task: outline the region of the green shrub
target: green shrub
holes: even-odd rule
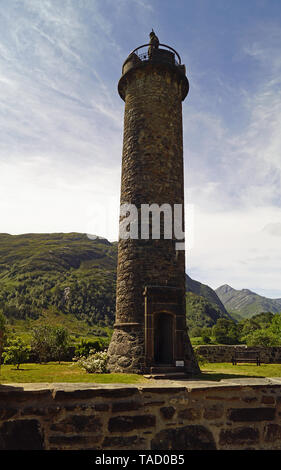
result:
[[[260,329],[252,332],[248,335],[245,337],[246,343],[249,346],[261,346],[265,347],[280,346],[281,342],[279,337],[268,329]]]
[[[207,362],[206,358],[204,356],[200,355],[196,349],[194,349],[194,351],[195,359],[196,359],[199,366],[204,366]]]
[[[98,338],[95,340],[91,340],[83,338],[82,338],[78,344],[76,344],[75,349],[75,356],[78,357],[88,357],[90,353],[91,350],[100,351],[104,350],[104,344],[100,338]]]

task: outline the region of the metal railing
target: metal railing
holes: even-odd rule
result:
[[[155,52],[157,53],[158,48],[152,48],[154,47],[150,44],[144,44],[134,49],[129,55],[129,57],[134,54],[142,61],[154,60],[153,59],[153,53]],[[161,43],[159,43],[159,47],[168,49],[168,50],[174,54],[175,65],[181,65],[181,59],[179,55],[176,50],[169,46]],[[146,47],[149,48],[145,51],[140,51]]]

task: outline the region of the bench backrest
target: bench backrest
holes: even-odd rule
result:
[[[254,351],[235,351],[234,354],[235,357],[240,358],[238,357],[253,358],[260,357],[260,352]]]

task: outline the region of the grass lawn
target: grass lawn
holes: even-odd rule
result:
[[[233,365],[230,363],[207,363],[200,367],[202,374],[202,379],[207,380],[219,380],[228,378],[243,377],[281,377],[281,364],[262,364],[258,366],[254,364],[247,364],[241,363],[237,365]]]
[[[0,384],[11,383],[47,383],[64,382],[75,383],[79,382],[90,383],[123,383],[129,384],[148,383],[149,380],[140,375],[134,374],[91,374],[87,373],[74,362],[63,362],[60,364],[57,362],[51,362],[44,364],[24,364],[17,370],[15,366],[9,365],[2,365],[0,371]],[[215,381],[240,377],[281,377],[281,364],[262,364],[260,367],[252,364],[241,364],[234,366],[229,363],[208,363],[201,367],[202,375],[196,379]]]
[[[34,363],[26,364],[22,364],[18,370],[12,365],[1,365],[0,374],[0,384],[11,383],[47,383],[64,382],[75,383],[79,382],[92,383],[127,383],[131,384],[143,382],[147,382],[149,380],[137,374],[90,374],[79,368],[77,364],[72,362],[63,362],[60,364],[57,362],[50,362],[45,364],[38,364]]]

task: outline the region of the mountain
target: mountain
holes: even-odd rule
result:
[[[46,319],[61,321],[68,321],[68,324],[79,322],[83,322],[90,331],[93,326],[106,327],[112,327],[114,322],[117,254],[117,242],[111,243],[107,240],[102,238],[91,239],[86,234],[76,233],[64,233],[11,235],[1,233],[0,238],[0,307],[11,321],[21,321],[27,323],[42,317]],[[186,279],[187,317],[189,325],[208,326],[214,324],[219,317],[224,316],[229,317],[225,308],[214,291],[208,286],[192,279],[187,274]]]
[[[110,325],[114,322],[117,245],[104,239],[98,238],[94,240],[88,238],[87,234],[71,233],[53,233],[51,234],[30,234],[18,235],[0,234],[0,306],[4,311],[7,317],[12,317],[17,319],[38,318],[42,311],[50,310],[72,315],[79,320],[85,320],[90,324]]]
[[[190,330],[196,327],[210,327],[214,325],[219,318],[223,318],[232,319],[221,301],[214,290],[208,286],[192,279],[186,274],[186,301],[187,323]]]
[[[274,313],[281,312],[281,299],[272,299],[261,296],[252,291],[248,289],[237,290],[226,284],[216,289],[215,291],[218,296],[223,304],[230,314],[238,314],[244,318],[249,318],[256,314],[263,312],[270,312]]]
[[[186,273],[186,290],[187,292],[191,292],[195,294],[205,298],[208,301],[216,305],[219,309],[223,315],[229,318],[229,315],[224,305],[221,301],[216,292],[211,288],[207,285],[203,284],[198,281],[191,279]]]

